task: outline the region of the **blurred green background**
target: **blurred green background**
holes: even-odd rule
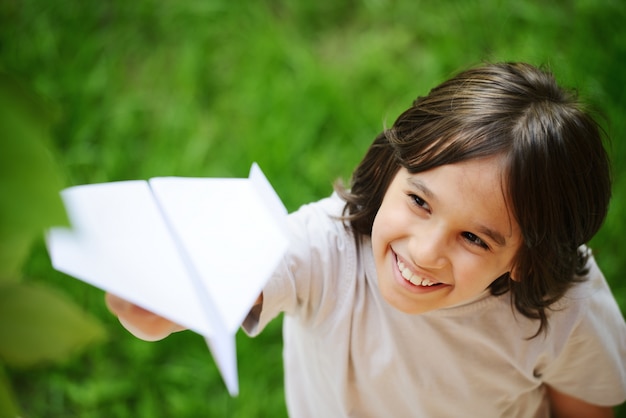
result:
[[[496,0],[422,1],[205,0],[153,1],[3,0],[0,4],[0,68],[26,82],[53,111],[52,146],[67,185],[164,176],[246,176],[252,161],[258,162],[289,209],[330,194],[335,178],[347,179],[375,135],[415,99],[460,69],[485,61],[524,61],[550,67],[563,85],[575,87],[595,111],[612,140],[610,150],[614,163],[614,197],[607,222],[592,246],[622,308],[626,310],[626,284],[619,274],[626,270],[624,245],[626,198],[626,117],[626,2],[619,0],[500,1]],[[283,397],[280,320],[275,321],[263,335],[253,340],[238,334],[241,395],[230,399],[201,337],[185,331],[158,343],[141,342],[126,333],[104,307],[102,292],[52,270],[42,242],[37,243],[23,270],[28,280],[51,284],[103,322],[109,339],[59,364],[45,364],[33,369],[10,368],[9,375],[25,417],[286,417]]]

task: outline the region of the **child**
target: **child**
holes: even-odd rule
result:
[[[334,196],[306,206],[289,216],[292,245],[242,326],[254,336],[275,316],[284,311],[285,391],[291,417],[499,417],[612,416],[611,407],[626,399],[626,323],[586,244],[605,219],[610,196],[609,163],[597,125],[577,104],[574,97],[559,88],[551,75],[526,64],[491,64],[463,72],[420,98],[375,140],[354,173],[350,189],[338,188]],[[160,339],[180,327],[111,295],[106,296],[110,308],[130,331],[145,339]]]

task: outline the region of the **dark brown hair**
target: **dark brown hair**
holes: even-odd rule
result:
[[[601,226],[607,213],[611,192],[610,164],[603,143],[602,131],[592,117],[580,105],[575,94],[559,87],[550,73],[524,63],[503,63],[486,65],[465,71],[431,90],[428,96],[418,98],[409,109],[400,115],[391,128],[385,130],[377,136],[353,174],[350,189],[337,188],[346,201],[344,215],[356,234],[371,235],[373,222],[389,184],[401,166],[413,173],[422,172],[439,166],[496,155],[504,157],[505,179],[504,192],[513,214],[521,229],[523,242],[513,261],[514,281],[508,273],[495,280],[490,287],[492,294],[497,295],[512,291],[512,304],[526,317],[540,320],[538,334],[547,327],[546,309],[562,297],[572,284],[583,279],[588,256],[581,246],[589,241]]]

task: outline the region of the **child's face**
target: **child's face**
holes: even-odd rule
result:
[[[500,163],[496,157],[441,166],[426,172],[411,174],[402,167],[389,185],[373,224],[372,243],[380,290],[385,299],[396,308],[407,313],[416,314],[451,306],[470,300],[480,294],[497,278],[510,270],[513,258],[522,241],[520,230],[508,208],[504,198]]]

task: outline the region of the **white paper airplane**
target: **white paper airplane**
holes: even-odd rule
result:
[[[286,209],[257,165],[253,163],[249,178],[194,178],[166,177],[70,187],[61,192],[72,228],[52,228],[47,235],[47,244],[54,268],[121,297],[203,335],[209,346],[231,395],[238,395],[238,383],[235,335],[250,309],[287,248]]]

